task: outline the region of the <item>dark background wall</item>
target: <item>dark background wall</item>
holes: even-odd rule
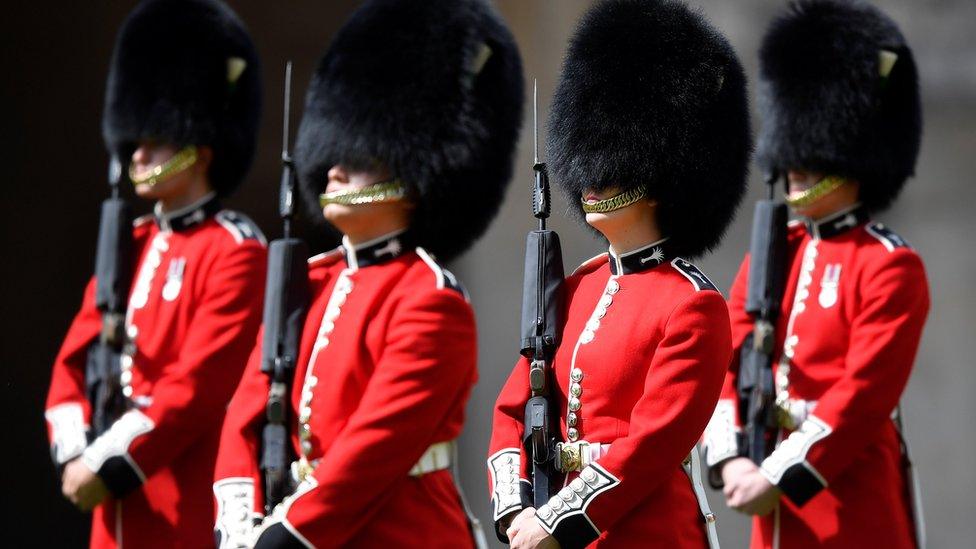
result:
[[[0,442],[0,515],[3,546],[84,546],[87,520],[62,499],[48,457],[42,412],[52,361],[93,268],[98,204],[105,195],[106,158],[99,131],[104,80],[116,29],[134,2],[9,3],[0,24],[0,109],[2,185],[0,288],[4,308],[0,365],[0,399],[5,429]],[[971,0],[886,0],[877,2],[901,24],[915,51],[922,75],[926,126],[918,173],[894,208],[880,217],[910,241],[925,258],[933,302],[917,365],[904,400],[909,435],[921,473],[931,547],[968,547],[968,520],[976,509],[976,470],[970,462],[976,451],[971,425],[976,416],[976,370],[971,352],[976,318],[976,260],[971,239],[976,230],[972,206],[976,201],[976,39],[971,32],[976,6]],[[515,360],[524,232],[531,228],[527,191],[531,173],[531,125],[526,124],[519,147],[518,171],[498,220],[483,240],[451,267],[470,290],[478,316],[481,378],[468,407],[468,426],[462,438],[462,483],[476,512],[489,523],[484,466],[492,402]],[[251,215],[271,238],[280,233],[275,214],[281,120],[281,88],[284,60],[294,59],[294,121],[300,115],[301,98],[316,59],[357,2],[351,0],[271,2],[230,1],[250,27],[263,59],[266,107],[255,166],[245,185],[227,204]],[[541,118],[545,115],[568,37],[588,0],[499,0],[495,2],[522,48],[527,78],[538,77]],[[783,2],[775,0],[691,0],[732,40],[753,82],[756,75],[755,51],[764,26]],[[727,289],[748,242],[749,202],[759,196],[760,182],[754,174],[749,199],[719,251],[697,262],[722,289]],[[566,204],[557,200],[553,225],[562,235],[567,267],[600,252],[603,245],[560,215]],[[749,521],[721,506],[721,494],[709,494],[719,513],[720,534],[725,547],[744,548]],[[175,29],[160,40],[179,39]]]

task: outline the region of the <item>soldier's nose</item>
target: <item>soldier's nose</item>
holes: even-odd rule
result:
[[[148,163],[151,155],[149,146],[145,144],[140,144],[137,148],[133,153],[131,159],[132,163],[136,165],[144,165]]]
[[[348,183],[349,179],[348,172],[340,165],[336,165],[328,170],[327,177],[329,182],[333,182]]]

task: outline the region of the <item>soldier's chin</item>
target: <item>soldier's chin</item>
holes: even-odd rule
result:
[[[608,212],[593,212],[585,213],[585,221],[594,228],[602,232],[601,228],[613,223],[621,214],[621,210],[615,210]]]
[[[147,183],[141,183],[134,186],[135,195],[141,198],[152,199],[160,197],[160,189],[157,188],[158,185],[151,185]]]
[[[340,220],[354,214],[354,206],[345,205],[333,203],[330,203],[322,208],[323,217],[329,222],[334,224],[337,220],[342,221]]]
[[[586,222],[591,224],[594,222],[599,222],[607,218],[607,213],[590,212],[592,213],[584,213]]]
[[[341,232],[345,234],[348,227],[358,225],[361,218],[368,213],[364,211],[364,205],[349,205],[332,203],[325,206],[322,211],[324,219]]]

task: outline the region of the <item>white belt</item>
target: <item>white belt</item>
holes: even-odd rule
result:
[[[429,447],[409,472],[409,476],[415,477],[450,468],[453,462],[453,451],[454,441],[446,441],[433,444]],[[311,473],[321,460],[312,460],[304,469],[301,461],[295,461],[291,463],[291,471],[292,479],[297,483],[303,481],[305,477]]]
[[[716,516],[710,509],[701,479],[700,460],[698,449],[696,445],[691,451],[689,455],[682,464],[683,469],[688,476],[698,503],[701,515],[705,523],[707,537],[710,549],[720,549],[716,526]]]
[[[453,461],[453,451],[454,441],[437,442],[429,447],[409,472],[409,476],[418,477],[430,473],[450,468]]]

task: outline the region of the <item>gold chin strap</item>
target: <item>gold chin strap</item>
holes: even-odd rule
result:
[[[407,194],[407,187],[398,179],[390,181],[380,182],[358,189],[347,189],[320,194],[319,198],[321,207],[331,204],[358,205],[398,201],[405,198]]]
[[[843,185],[846,181],[845,179],[837,176],[826,176],[817,183],[808,189],[797,195],[786,194],[785,201],[790,208],[802,208],[811,205],[826,195],[834,191]]]
[[[592,203],[588,203],[585,199],[581,199],[583,213],[606,213],[617,210],[638,202],[646,196],[646,191],[642,188],[636,188],[621,193],[612,197]]]
[[[167,180],[195,164],[198,158],[198,151],[196,146],[190,145],[181,149],[168,160],[141,174],[135,171],[135,166],[130,163],[129,170],[129,178],[134,185],[146,185],[153,186],[159,183]]]

